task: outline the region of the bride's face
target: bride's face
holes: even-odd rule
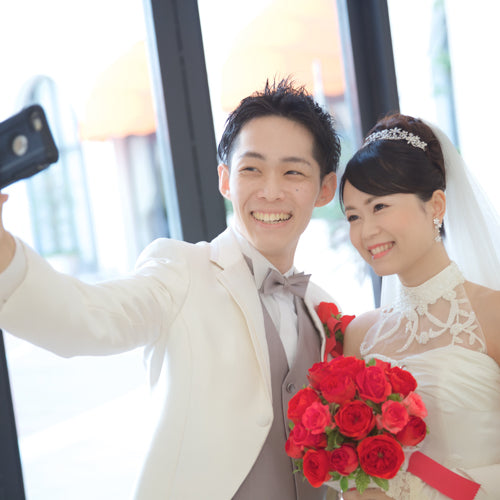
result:
[[[403,282],[412,281],[412,276],[419,275],[418,270],[432,259],[432,255],[436,248],[435,235],[435,229],[433,223],[433,212],[430,202],[422,202],[415,194],[394,194],[383,196],[377,196],[360,191],[347,182],[344,188],[343,198],[346,216],[350,226],[350,240],[359,253],[370,265],[379,276],[398,274]]]

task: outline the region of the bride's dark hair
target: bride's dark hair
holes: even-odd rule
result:
[[[401,193],[411,193],[416,195],[423,201],[428,201],[436,190],[445,190],[446,184],[444,161],[440,143],[430,128],[418,118],[400,114],[393,114],[383,118],[369,131],[368,136],[375,132],[387,129],[398,128],[410,132],[418,137],[427,144],[425,151],[408,143],[404,140],[377,140],[368,144],[357,151],[347,164],[339,186],[340,198],[342,206],[344,186],[347,181],[360,191],[378,196]]]

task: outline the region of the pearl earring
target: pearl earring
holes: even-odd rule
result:
[[[442,223],[438,218],[434,218],[433,221],[436,232],[435,241],[437,242],[441,242],[442,240],[440,232],[441,226],[442,228]]]

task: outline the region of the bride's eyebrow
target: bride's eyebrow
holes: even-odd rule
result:
[[[379,196],[374,195],[366,199],[363,203],[365,206],[370,204],[375,200],[381,197]],[[353,206],[344,206],[344,210],[346,211],[350,210],[354,210],[357,208]]]

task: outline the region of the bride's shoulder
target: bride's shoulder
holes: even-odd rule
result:
[[[484,334],[487,346],[488,354],[496,360],[500,365],[500,291],[491,289],[471,282],[466,282],[464,286],[472,308],[476,315],[478,321]]]
[[[371,310],[360,315],[357,315],[349,325],[353,329],[359,330],[360,329],[364,329],[366,332],[370,326],[380,318],[381,310],[380,308]]]
[[[471,282],[466,281],[464,285],[468,298],[477,315],[479,310],[485,312],[489,312],[490,314],[494,314],[500,317],[500,291],[496,290]]]
[[[380,318],[380,309],[376,309],[364,313],[355,317],[349,324],[344,335],[344,355],[354,355],[359,357],[359,352],[360,346],[367,332]]]

